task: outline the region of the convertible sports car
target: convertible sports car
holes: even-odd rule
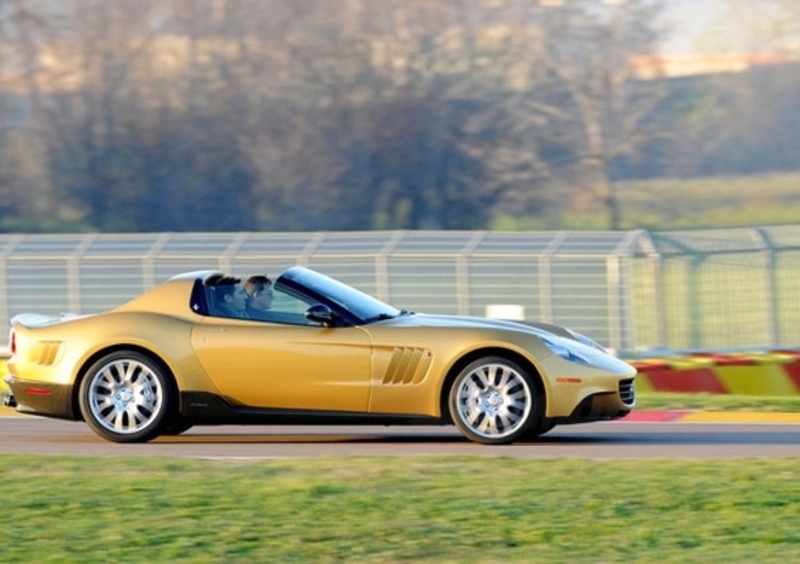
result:
[[[557,425],[625,417],[634,406],[634,369],[586,337],[558,326],[468,317],[418,314],[395,308],[338,281],[303,267],[290,267],[272,283],[273,301],[266,319],[234,317],[218,308],[229,293],[244,304],[240,280],[214,270],[182,274],[104,314],[48,316],[28,313],[15,316],[11,322],[7,384],[10,391],[4,403],[20,412],[86,422],[100,437],[117,442],[139,442],[186,431],[193,425],[226,424],[454,424],[467,438],[482,444],[503,444],[539,436]]]

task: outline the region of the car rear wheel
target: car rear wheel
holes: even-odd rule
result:
[[[91,366],[82,382],[79,395],[80,410],[86,422],[99,436],[114,442],[142,442],[150,440],[159,435],[168,421],[173,396],[169,378],[162,367],[145,355],[132,351],[118,351],[102,358]]]
[[[457,428],[469,439],[482,444],[508,444],[522,436],[531,424],[538,419],[538,393],[533,378],[523,369],[515,363],[501,357],[486,357],[471,363],[461,371],[454,381],[449,394],[449,408],[452,419]]]

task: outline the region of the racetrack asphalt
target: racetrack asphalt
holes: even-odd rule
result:
[[[800,424],[800,412],[769,412],[747,411],[713,411],[691,410],[643,410],[639,411],[635,410],[619,422],[664,422],[677,423],[681,422],[692,423],[747,423]],[[0,417],[23,416],[11,408],[0,406]]]

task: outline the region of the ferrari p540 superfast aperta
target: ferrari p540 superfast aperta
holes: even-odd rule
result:
[[[11,321],[7,404],[24,413],[86,422],[100,437],[117,442],[139,442],[183,432],[198,424],[277,424],[364,425],[453,424],[470,440],[485,444],[505,444],[537,437],[557,425],[623,418],[634,407],[634,369],[582,335],[554,325],[459,316],[418,314],[396,308],[318,272],[297,265],[284,271],[269,287],[271,306],[258,318],[246,313],[247,295],[239,279],[211,270],[178,275],[132,300],[104,314],[51,316],[28,313],[17,315]]]

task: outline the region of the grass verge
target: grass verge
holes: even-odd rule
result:
[[[523,460],[504,458],[326,458],[301,460],[233,461],[2,456],[0,462],[4,496],[0,527],[4,535],[2,562],[250,562],[663,562],[796,562],[800,549],[800,466],[798,460],[672,461]]]
[[[539,460],[425,457],[326,458],[297,460],[188,460],[30,456],[0,455],[3,498],[0,525],[5,541],[0,562],[265,562],[532,562],[793,562],[800,551],[800,534],[795,525],[800,516],[800,459],[711,461],[657,460]],[[772,411],[799,411],[800,398],[688,394],[639,394],[637,409],[682,409]]]
[[[797,189],[800,177],[797,173],[725,177],[706,177],[686,179],[662,179],[623,182],[613,185],[620,216],[620,229],[646,229],[655,230],[696,229],[761,225],[791,224],[800,221],[800,194]],[[542,209],[540,200],[536,213],[530,213],[516,202],[498,212],[489,226],[493,230],[561,230],[566,229],[601,230],[609,228],[609,217],[597,203],[575,197],[574,202],[582,202],[586,205],[569,205],[567,195],[574,194],[574,188],[567,186],[551,186],[543,193],[553,196],[554,200]]]
[[[762,396],[750,395],[683,393],[638,393],[635,410],[694,410],[717,411],[746,411],[769,412],[800,412],[800,396]]]

